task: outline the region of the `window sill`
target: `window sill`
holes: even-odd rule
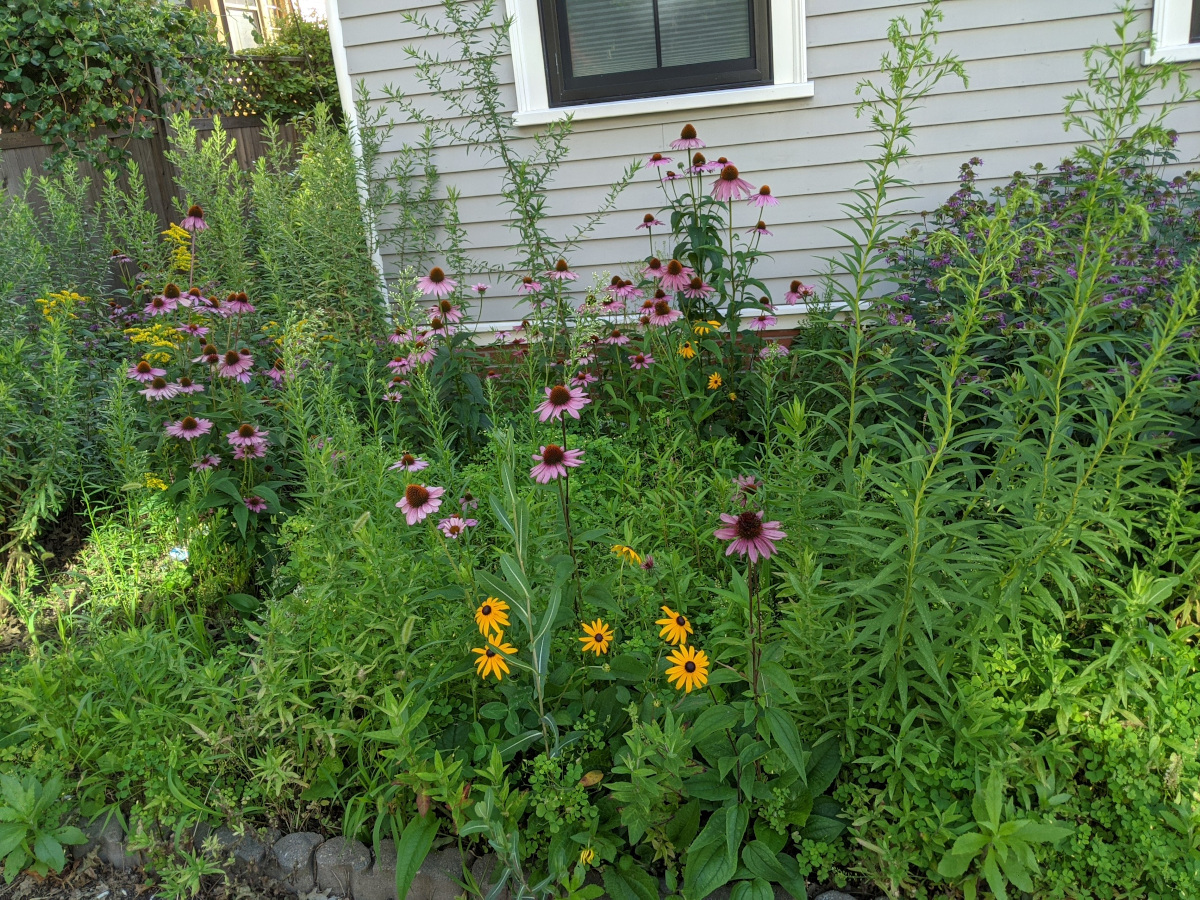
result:
[[[1143,57],[1142,61],[1144,65],[1167,62],[1186,62],[1200,60],[1200,43],[1191,43],[1179,45],[1160,47],[1153,50],[1143,51]]]
[[[531,109],[513,113],[513,123],[518,126],[541,125],[564,119],[569,115],[578,121],[699,109],[806,98],[814,96],[814,83],[803,82],[693,93],[543,109]]]

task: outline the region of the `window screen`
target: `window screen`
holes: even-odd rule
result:
[[[552,102],[561,105],[767,83],[770,77],[767,53],[769,42],[767,0],[542,0],[542,14]]]

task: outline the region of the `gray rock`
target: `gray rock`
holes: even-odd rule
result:
[[[835,890],[829,890],[818,895],[814,900],[857,900],[853,896],[843,892]]]
[[[248,828],[233,849],[233,855],[237,864],[244,867],[261,867],[266,858],[270,847],[281,838],[281,833],[276,829],[268,829],[262,833]]]
[[[197,822],[196,824],[187,827],[182,830],[180,834],[180,841],[184,843],[194,850],[199,850],[212,832],[211,826],[203,822]]]
[[[223,862],[240,843],[244,839],[227,825],[221,825],[211,833],[213,839],[210,843],[214,844],[218,861]]]
[[[302,832],[287,835],[276,842],[273,848],[274,864],[270,874],[282,882],[284,887],[293,892],[300,894],[306,894],[313,890],[315,883],[312,859],[314,850],[324,841],[320,835],[308,832]]]
[[[457,849],[449,849],[429,854],[420,866],[405,900],[455,900],[464,890],[459,886],[463,876],[463,858]]]
[[[119,820],[115,815],[100,817],[92,822],[82,825],[81,829],[88,840],[85,844],[72,846],[72,855],[77,860],[85,858],[90,852],[95,851],[99,859],[122,871],[142,863],[141,853],[127,853],[124,841],[124,830]]]
[[[366,870],[351,873],[351,891],[355,900],[397,900],[395,879],[396,873],[396,849],[393,841],[389,839],[380,841],[379,851],[375,855],[373,864]]]
[[[494,886],[499,877],[498,858],[494,853],[489,853],[477,859],[470,868],[471,874],[480,888],[485,897]],[[499,900],[511,900],[511,888],[507,885],[501,893]]]
[[[350,895],[353,875],[357,872],[365,872],[371,864],[371,856],[367,847],[358,841],[341,837],[335,837],[323,843],[313,855],[316,887],[339,897],[346,897]]]

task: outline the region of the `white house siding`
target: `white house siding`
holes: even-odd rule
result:
[[[838,253],[843,242],[831,229],[847,225],[841,205],[849,199],[848,189],[866,173],[862,160],[872,154],[866,120],[855,117],[855,86],[864,78],[877,77],[878,58],[888,49],[885,34],[890,18],[903,13],[915,24],[922,4],[879,0],[807,0],[808,76],[816,88],[810,99],[576,122],[568,161],[561,168],[550,199],[552,234],[564,235],[595,207],[629,160],[666,150],[685,122],[694,123],[714,155],[728,156],[754,185],[768,183],[781,204],[763,211],[773,234],[762,246],[774,255],[759,268],[778,300],[792,277],[813,282],[825,268],[822,258]],[[970,88],[946,78],[915,115],[914,150],[902,173],[915,185],[915,195],[904,205],[914,212],[935,208],[955,189],[959,165],[971,156],[982,156],[985,190],[1035,163],[1056,164],[1071,150],[1077,136],[1063,131],[1063,98],[1082,84],[1084,49],[1112,39],[1115,5],[1109,0],[951,0],[945,3],[939,48],[955,52],[966,66]],[[422,6],[435,16],[439,4],[425,0],[340,0],[340,16],[350,78],[365,81],[372,98],[379,98],[384,85],[398,86],[433,111],[443,107],[417,80],[404,49],[422,37],[403,21],[402,10]],[[497,193],[499,173],[477,153],[446,147],[437,156],[443,180],[461,190],[460,211],[474,255],[495,263],[509,263],[513,235]],[[644,212],[659,209],[661,193],[654,175],[644,170],[608,217],[569,261],[586,278],[596,271],[624,272],[647,253],[645,233],[634,231]],[[1180,131],[1180,169],[1192,166],[1200,153],[1200,103],[1176,111],[1171,125]],[[494,321],[514,318],[514,300],[499,289],[487,301],[481,318]],[[515,110],[511,60],[505,58],[501,68],[507,104]],[[416,137],[415,127],[397,129],[393,148]],[[1141,0],[1142,28],[1149,29],[1150,0]],[[749,207],[741,213],[748,228],[755,217]]]

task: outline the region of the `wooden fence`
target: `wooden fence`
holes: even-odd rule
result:
[[[177,191],[174,167],[166,157],[172,137],[165,121],[153,120],[154,132],[149,138],[124,139],[124,145],[131,160],[136,163],[145,181],[151,207],[158,216],[164,228],[179,217],[177,204],[185,199]],[[38,135],[28,130],[0,130],[0,190],[9,195],[20,195],[27,172],[32,171],[35,176],[45,173],[45,162],[55,153],[56,147],[44,143]],[[236,158],[243,169],[250,169],[256,160],[265,154],[264,123],[254,109],[254,97],[248,92],[240,92],[236,103],[220,119],[222,126],[235,143]],[[214,113],[205,105],[197,105],[190,123],[197,130],[197,141],[203,141],[214,129]],[[84,162],[80,170],[91,179],[90,201],[98,201],[103,183],[92,166]],[[297,131],[291,123],[280,126],[280,138],[292,144],[297,142]],[[122,171],[117,180],[123,187],[126,183],[126,175]],[[122,138],[112,138],[120,145]],[[235,81],[243,80],[239,73]]]

